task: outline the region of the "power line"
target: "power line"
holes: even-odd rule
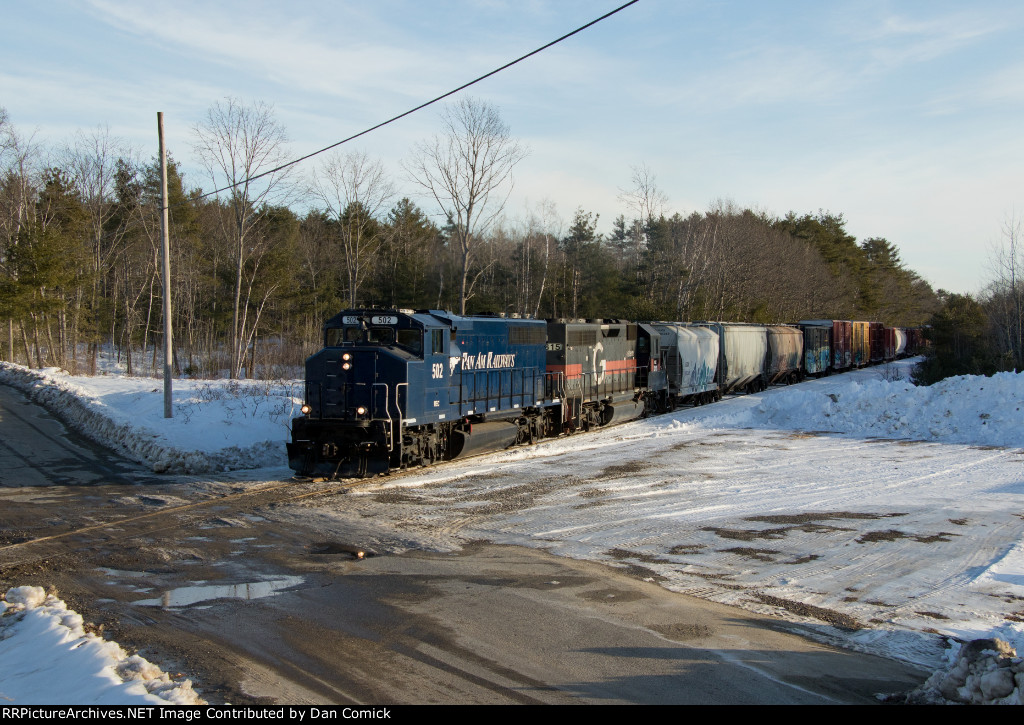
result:
[[[640,0],[631,0],[622,5],[554,40],[471,81],[391,118],[335,143],[271,169],[235,183],[206,193],[194,198],[196,200],[205,198],[275,173],[351,141],[412,114],[449,97],[521,62],[583,31],[634,4]]]

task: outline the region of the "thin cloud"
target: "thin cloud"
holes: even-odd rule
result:
[[[370,36],[359,26],[366,23],[357,13],[345,13],[351,25],[329,29],[339,39],[329,43],[320,39],[328,29],[312,25],[313,21],[304,17],[285,18],[275,10],[262,14],[248,6],[244,15],[231,14],[214,4],[166,6],[162,8],[107,0],[90,0],[100,19],[125,32],[158,42],[186,57],[197,56],[198,61],[224,63],[251,75],[257,75],[280,85],[309,92],[357,100],[363,99],[369,88],[378,88],[384,78],[391,92],[414,91],[417,86],[402,83],[410,68],[440,72],[444,64],[428,53],[411,51],[397,43],[368,42],[364,37],[387,37],[383,32]]]
[[[871,47],[870,54],[874,61],[883,68],[890,69],[910,64],[929,62],[948,55],[981,41],[988,36],[1006,28],[1005,20],[991,18],[981,12],[964,11],[942,17],[927,19],[915,19],[894,15],[883,18],[874,28],[867,31],[862,37],[862,41]]]

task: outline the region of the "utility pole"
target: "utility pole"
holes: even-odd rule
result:
[[[164,418],[173,418],[172,397],[172,362],[173,346],[171,305],[169,221],[166,154],[164,138],[163,113],[157,112],[161,174],[161,207],[163,282],[164,364],[163,374],[164,390]]]

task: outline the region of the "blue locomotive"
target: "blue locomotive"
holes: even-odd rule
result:
[[[541,410],[550,400],[545,371],[546,327],[544,321],[490,317],[462,317],[439,311],[357,309],[340,312],[325,325],[324,348],[307,360],[304,416],[294,420],[288,452],[290,467],[305,475],[360,476],[457,457],[479,450],[499,448],[546,434]]]
[[[306,360],[306,388],[302,416],[293,420],[291,442],[287,445],[290,467],[304,476],[364,476],[454,458],[638,417],[662,406],[649,391],[651,384],[665,386],[657,370],[659,336],[651,327],[619,321],[552,321],[484,316],[465,317],[438,310],[356,309],[341,312],[325,324],[324,348]]]

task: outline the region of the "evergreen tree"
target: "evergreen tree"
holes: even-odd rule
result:
[[[941,310],[932,318],[925,335],[931,342],[924,361],[916,370],[914,376],[915,383],[929,385],[954,375],[991,375],[1001,370],[1012,369],[1012,361],[998,354],[991,331],[989,317],[981,304],[969,295],[949,294],[945,299]]]

